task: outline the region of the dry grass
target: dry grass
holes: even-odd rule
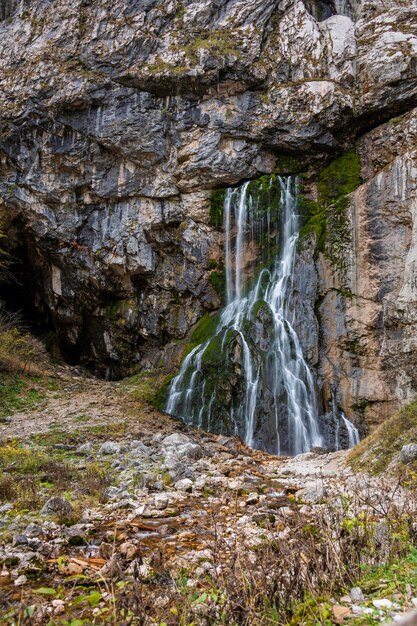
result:
[[[19,313],[10,312],[0,305],[0,369],[9,372],[34,372],[38,373],[44,370],[46,362],[46,351],[41,342],[30,334],[24,324],[22,317]]]
[[[118,624],[152,624],[213,626],[218,625],[253,626],[331,624],[331,597],[339,596],[358,583],[365,585],[367,574],[370,581],[382,564],[387,568],[406,558],[416,541],[414,525],[416,503],[414,497],[406,502],[401,499],[401,488],[398,484],[392,488],[381,489],[379,499],[375,501],[375,489],[357,491],[351,498],[341,495],[308,515],[297,512],[291,517],[278,515],[277,524],[282,530],[273,541],[267,541],[255,548],[230,539],[214,518],[215,539],[209,547],[213,555],[212,567],[205,577],[196,580],[193,571],[186,572],[178,579],[170,575],[169,564],[155,559],[152,582],[137,571],[133,581],[120,593],[116,593],[116,614],[120,616]],[[152,589],[156,582],[165,586],[164,592],[169,599],[168,608],[160,610],[155,604]],[[133,615],[132,622],[124,621],[122,615]],[[323,617],[328,612],[330,619]]]
[[[348,461],[355,470],[360,471],[365,471],[374,474],[379,474],[386,470],[392,461],[394,461],[399,454],[403,445],[410,443],[417,443],[417,401],[415,401],[404,407],[392,417],[384,422],[372,433],[351,451],[348,457]]]
[[[101,504],[107,500],[106,494],[107,490],[111,482],[104,469],[95,464],[91,464],[83,471],[82,478],[82,482],[80,486],[80,492],[89,496],[95,496]]]

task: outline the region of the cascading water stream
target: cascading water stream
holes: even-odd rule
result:
[[[270,177],[261,193],[279,200],[263,206],[256,191],[251,191],[249,182],[236,189],[227,190],[224,206],[226,305],[221,314],[212,337],[194,348],[183,361],[178,375],[171,382],[166,409],[167,413],[180,417],[187,423],[216,432],[239,435],[248,445],[277,454],[295,455],[324,444],[324,437],[320,427],[313,376],[304,358],[302,348],[294,326],[294,274],[298,236],[297,197],[297,184],[295,180]],[[249,249],[255,245],[262,258],[263,267],[249,289],[247,272]]]

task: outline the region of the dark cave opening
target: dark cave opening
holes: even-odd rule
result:
[[[323,21],[334,15],[343,15],[349,17],[354,21],[356,18],[358,0],[304,0],[306,7],[310,14],[314,16],[316,20]]]
[[[4,229],[6,234],[2,241],[2,245],[9,257],[10,261],[5,280],[0,281],[0,304],[9,314],[16,315],[22,328],[28,331],[41,341],[55,361],[86,369],[99,377],[117,380],[128,374],[137,361],[134,355],[138,352],[145,341],[118,317],[117,306],[125,297],[110,285],[94,293],[86,283],[80,286],[76,281],[57,253],[55,242],[44,241],[41,249],[35,236],[21,217],[10,218]],[[133,282],[138,293],[145,289],[147,281],[138,276]],[[62,273],[62,292],[54,284],[54,269]],[[109,348],[110,338],[110,334],[114,343]],[[123,337],[122,329],[128,334],[127,338]]]
[[[5,308],[14,313],[20,313],[23,319],[24,325],[32,332],[38,336],[49,333],[53,330],[52,322],[48,313],[47,309],[44,305],[37,286],[38,282],[34,274],[33,266],[30,260],[27,246],[23,242],[19,242],[19,244],[8,251],[10,255],[10,262],[5,278],[0,285],[0,300],[3,301]]]

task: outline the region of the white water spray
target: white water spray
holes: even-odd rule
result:
[[[187,423],[217,432],[238,434],[248,445],[274,453],[295,455],[325,443],[320,429],[313,376],[304,358],[302,348],[294,326],[294,274],[298,233],[297,202],[297,186],[295,180],[272,177],[265,182],[262,192],[278,198],[278,202],[263,206],[256,191],[252,192],[249,183],[227,191],[224,204],[226,303],[213,336],[194,348],[183,361],[179,374],[173,380],[170,386],[166,410],[170,414],[180,417]],[[248,245],[255,243],[261,252],[265,266],[247,291]],[[350,439],[354,440],[356,434],[348,430]]]

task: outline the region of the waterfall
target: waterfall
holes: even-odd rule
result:
[[[304,358],[302,348],[294,326],[294,274],[298,236],[297,183],[293,178],[269,177],[262,182],[261,197],[270,199],[266,203],[260,201],[260,192],[249,183],[227,191],[224,203],[226,305],[221,313],[213,336],[191,350],[182,363],[179,373],[171,382],[166,408],[167,413],[180,417],[187,423],[216,432],[239,435],[247,445],[281,455],[295,455],[325,443],[320,429],[313,376]],[[257,250],[257,267],[250,257],[255,246]]]
[[[341,418],[347,432],[348,444],[349,448],[352,448],[360,442],[360,437],[359,433],[357,429],[351,421],[347,419],[345,415],[342,412]]]
[[[334,445],[334,450],[339,450],[347,448],[352,448],[360,442],[360,435],[358,430],[356,427],[337,406],[336,394],[336,390],[334,386],[331,387],[332,407],[332,411],[331,413],[333,422],[334,434],[334,443],[330,442],[332,446]]]

